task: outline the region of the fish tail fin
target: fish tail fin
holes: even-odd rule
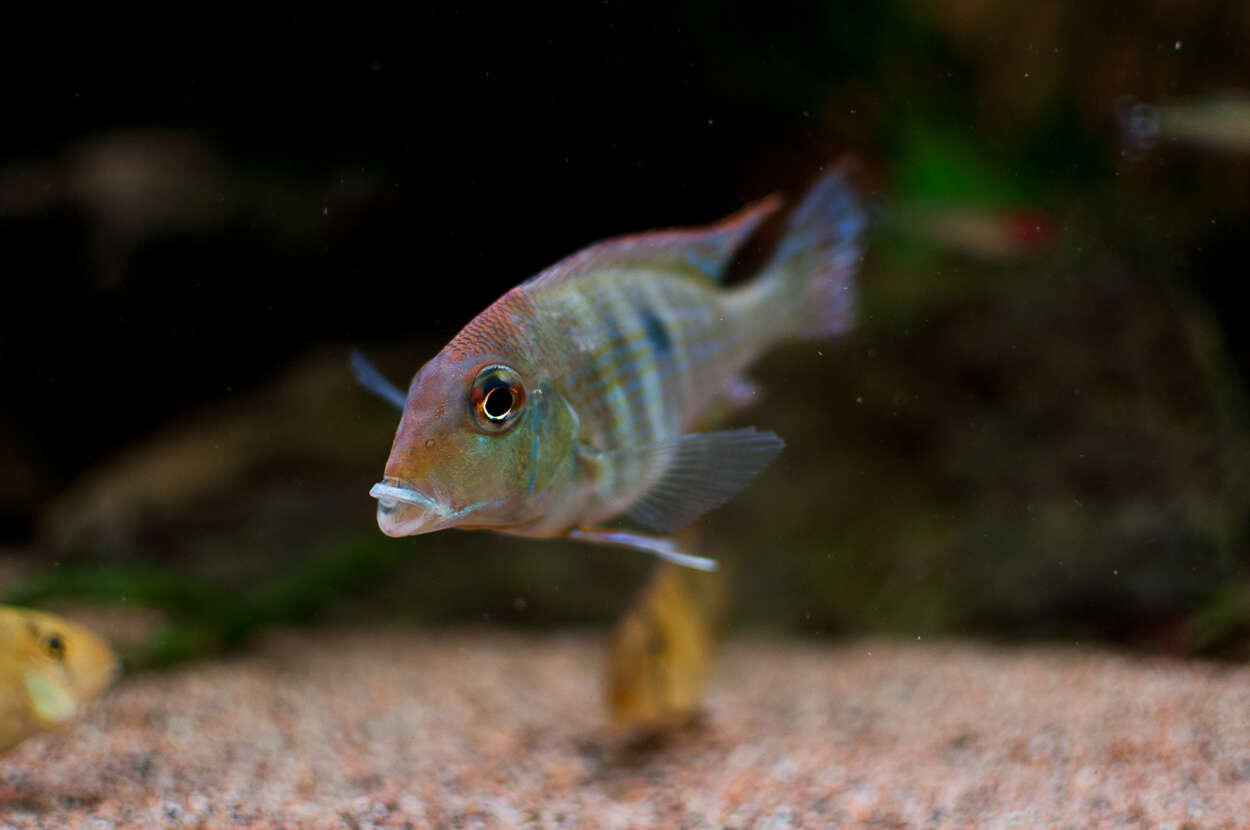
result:
[[[754,289],[770,310],[768,316],[776,320],[779,309],[782,336],[809,339],[829,338],[847,331],[853,324],[855,299],[854,280],[862,256],[863,238],[868,219],[867,210],[854,184],[851,165],[844,162],[822,176],[788,217],[783,235]]]

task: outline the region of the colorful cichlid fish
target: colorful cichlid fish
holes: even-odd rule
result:
[[[666,535],[741,491],[784,445],[776,435],[751,428],[707,433],[690,432],[693,422],[709,407],[734,403],[749,387],[738,374],[768,347],[790,338],[825,338],[845,331],[852,323],[854,274],[860,259],[865,214],[844,167],[822,177],[792,214],[773,256],[756,279],[738,288],[717,285],[738,249],[781,202],[771,197],[707,229],[648,232],[593,244],[509,291],[472,321],[416,374],[405,396],[356,353],[352,364],[361,383],[404,409],[382,480],[372,488],[380,529],[395,537],[455,527],[493,530],[530,537],[569,538],[633,547],[686,566],[714,570],[715,561],[681,553],[669,538],[604,526],[619,515]]]
[[[0,606],[0,752],[8,749],[36,732],[63,725],[77,715],[82,704],[96,696],[111,684],[118,671],[118,661],[108,644],[89,630],[52,614],[9,606]]]

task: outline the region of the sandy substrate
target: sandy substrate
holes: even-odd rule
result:
[[[584,634],[519,635],[497,630],[438,632],[373,627],[346,632],[302,631],[273,635],[246,654],[124,681],[69,732],[34,738],[0,761],[0,817],[16,826],[384,826],[731,827],[918,826],[1247,826],[1250,822],[1250,670],[1200,662],[1131,658],[1083,648],[1000,648],[962,643],[853,642],[834,645],[737,639],[726,644],[711,683],[704,722],[662,741],[638,742],[610,731],[600,704],[601,640]]]

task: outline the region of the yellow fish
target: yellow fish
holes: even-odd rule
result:
[[[95,697],[110,685],[118,673],[118,661],[110,646],[101,638],[87,629],[53,614],[10,606],[0,606],[0,751],[6,751],[34,733],[64,725],[76,716],[84,703]]]
[[[725,584],[723,573],[704,573],[664,563],[657,568],[646,590],[615,627],[609,647],[606,678],[606,703],[616,726],[655,730],[679,726],[689,722],[698,712],[721,614]]]

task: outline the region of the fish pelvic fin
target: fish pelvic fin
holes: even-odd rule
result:
[[[850,329],[854,319],[855,292],[854,278],[863,254],[863,238],[868,222],[868,213],[854,184],[853,167],[844,161],[817,181],[788,218],[783,236],[757,282],[747,288],[769,307],[782,309],[781,330],[785,336],[816,339],[832,337]]]
[[[672,564],[707,572],[717,571],[719,564],[715,559],[684,553],[678,550],[675,542],[671,539],[633,532],[592,529],[572,529],[567,534],[567,538],[598,544],[625,547],[652,555]]]
[[[360,350],[353,348],[350,353],[349,366],[357,383],[368,391],[402,411],[406,402],[406,394],[386,378],[376,367]]]
[[[708,405],[693,422],[694,430],[705,431],[714,429],[732,417],[757,404],[766,396],[758,383],[742,375],[735,375],[726,379],[720,390]]]

